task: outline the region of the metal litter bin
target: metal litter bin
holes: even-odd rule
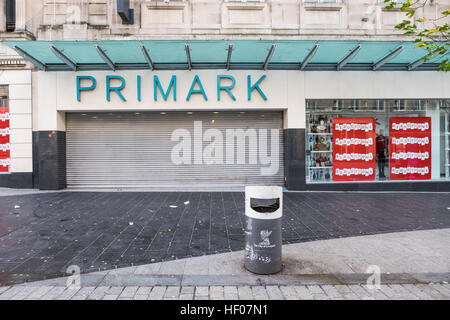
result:
[[[266,186],[259,187],[255,186],[250,186],[245,188],[245,213],[246,219],[245,242],[246,240],[244,265],[247,270],[257,274],[272,274],[281,271],[282,267],[282,244],[281,223],[283,206],[282,205],[282,187]]]

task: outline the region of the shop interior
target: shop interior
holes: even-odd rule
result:
[[[388,100],[380,99],[366,100],[349,99],[345,100],[307,100],[306,109],[306,183],[333,183],[333,144],[332,119],[338,117],[356,118],[361,117],[375,117],[376,126],[375,130],[376,136],[376,167],[375,182],[390,181],[389,172],[389,117],[431,117],[432,137],[432,180],[450,180],[450,100],[415,100],[397,99]]]

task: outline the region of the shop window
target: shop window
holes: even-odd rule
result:
[[[9,93],[7,85],[0,85],[0,174],[3,173],[9,172],[10,162],[10,134],[9,129],[10,125],[9,110]]]
[[[346,99],[342,100],[308,100],[306,104],[307,111],[306,142],[306,177],[307,183],[405,181],[423,180],[450,180],[450,100],[414,99]]]

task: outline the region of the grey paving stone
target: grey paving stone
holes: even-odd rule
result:
[[[103,298],[103,300],[117,300],[119,296],[118,294],[106,294]]]
[[[11,289],[11,292],[8,291],[3,294],[0,298],[0,300],[3,295],[7,296],[7,293],[10,293],[10,297],[7,299],[18,300],[23,300],[27,298],[31,293],[40,289],[40,287],[36,286],[22,286],[24,287],[19,287],[15,295],[12,291]]]
[[[388,298],[381,290],[381,289],[374,287],[376,288],[369,288],[365,285],[360,286],[365,289],[367,292],[369,296],[373,297],[374,300],[387,300]]]
[[[133,298],[133,300],[148,300],[149,296],[150,295],[140,294],[136,294]]]
[[[71,288],[66,288],[61,294],[56,297],[56,300],[70,300],[75,294],[81,290],[81,288],[77,289]]]
[[[179,300],[193,300],[194,298],[195,287],[189,286],[187,287],[181,287],[180,295],[179,296]]]
[[[154,288],[153,286],[151,293],[150,291],[149,300],[162,300],[164,296],[166,290],[166,286],[155,286]]]
[[[224,291],[223,286],[211,286],[210,289],[210,299],[213,300],[223,300],[224,298]]]
[[[311,293],[306,286],[293,286],[294,290],[296,291],[297,295],[300,300],[313,300],[313,297]]]
[[[348,293],[353,294],[353,291],[346,285],[335,285],[336,290],[342,294]]]
[[[310,292],[314,295],[315,294],[325,294],[325,293],[320,286],[316,285],[308,285],[307,287]]]
[[[280,290],[287,301],[288,300],[297,300],[298,298],[298,297],[294,288],[290,286],[279,286]]]
[[[184,286],[182,287],[181,288],[181,294],[194,294],[195,290],[195,287],[193,286]]]
[[[338,292],[347,300],[361,300],[358,295],[357,295],[346,285],[336,285],[335,287]]]
[[[331,298],[324,293],[322,294],[316,293],[318,294],[312,294],[314,300],[331,300]]]
[[[95,287],[82,287],[78,292],[69,299],[74,300],[86,300],[91,293],[95,290]]]
[[[55,299],[65,291],[67,289],[64,287],[54,287],[42,297],[41,300],[53,300]]]
[[[195,300],[200,300],[209,299],[209,287],[205,286],[197,286],[199,287],[195,287],[195,292],[194,296]]]
[[[123,298],[126,299],[132,299],[136,293],[136,292],[138,289],[138,287],[136,286],[126,286],[123,290],[121,294],[119,295],[119,299]]]
[[[266,286],[266,290],[270,300],[284,300],[284,297],[281,291],[278,286]]]
[[[269,296],[268,295],[265,287],[263,286],[253,286],[252,288],[251,286],[253,296],[255,299],[256,300],[269,300]]]
[[[434,298],[423,290],[423,289],[416,285],[412,284],[402,284],[403,287],[411,293],[415,295],[421,299],[422,300],[431,300]]]
[[[10,286],[6,286],[4,287],[0,287],[0,294],[1,294],[10,288],[12,288]]]
[[[408,290],[402,286],[398,284],[389,284],[388,286],[395,292],[396,298],[397,299],[416,300],[420,299],[419,298]]]
[[[180,287],[176,286],[168,286],[164,295],[164,300],[178,300],[180,292]]]
[[[433,298],[431,299],[440,300],[449,299],[439,291],[435,289],[431,286],[426,284],[417,284],[416,287],[422,290],[427,294]]]
[[[50,286],[42,286],[44,287],[39,287],[38,290],[35,290],[29,295],[24,299],[31,300],[38,300],[40,299],[46,294],[54,287]]]
[[[365,300],[374,300],[375,298],[371,295],[370,295],[368,291],[364,289],[361,285],[350,285],[348,286],[360,299]]]
[[[237,287],[235,286],[224,286],[224,299],[227,300],[238,300],[238,294]]]
[[[115,295],[119,296],[122,292],[124,289],[124,287],[120,286],[109,286],[105,293],[108,295]]]
[[[450,289],[449,285],[444,285],[437,283],[432,283],[431,286],[434,289],[438,291],[444,295],[445,296],[450,298]]]
[[[139,287],[136,292],[136,295],[147,295],[147,297],[150,293],[152,289],[152,287],[148,287],[147,286],[143,287]]]
[[[110,287],[98,287],[88,296],[88,300],[102,300],[103,298],[107,293]]]
[[[252,300],[254,299],[251,288],[248,286],[239,286],[238,289],[238,294],[239,300]]]
[[[170,285],[172,286],[181,285],[182,275],[156,275],[134,274],[123,274],[121,275],[108,275],[104,277],[100,284],[103,286],[137,286],[135,287],[144,286],[149,286]]]
[[[341,300],[345,299],[343,295],[337,290],[335,286],[331,285],[322,285],[321,287],[327,296],[334,300]]]

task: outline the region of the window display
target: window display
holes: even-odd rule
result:
[[[389,164],[391,180],[422,180],[431,179],[431,145],[432,141],[431,132],[431,117],[390,117],[390,145]]]
[[[317,116],[311,115],[310,120],[310,130],[308,140],[307,153],[309,156],[307,160],[307,166],[310,176],[315,181],[327,181],[331,179],[332,169],[332,127],[331,116]]]
[[[444,149],[445,155],[445,166],[446,178],[450,180],[450,110],[448,110],[445,114],[445,129],[444,133],[445,137],[444,136],[445,144],[445,151]]]
[[[9,172],[10,158],[10,142],[9,121],[9,108],[7,107],[0,106],[0,172]]]
[[[333,174],[332,181],[373,181],[375,178],[375,118],[342,118],[333,118]]]
[[[306,151],[306,183],[323,183],[361,181],[388,181],[433,180],[450,179],[450,100],[383,100],[379,99],[369,100],[343,99],[345,100],[307,100]]]
[[[9,89],[7,85],[0,85],[0,173],[5,173],[9,172],[10,162],[10,128],[9,103]]]

